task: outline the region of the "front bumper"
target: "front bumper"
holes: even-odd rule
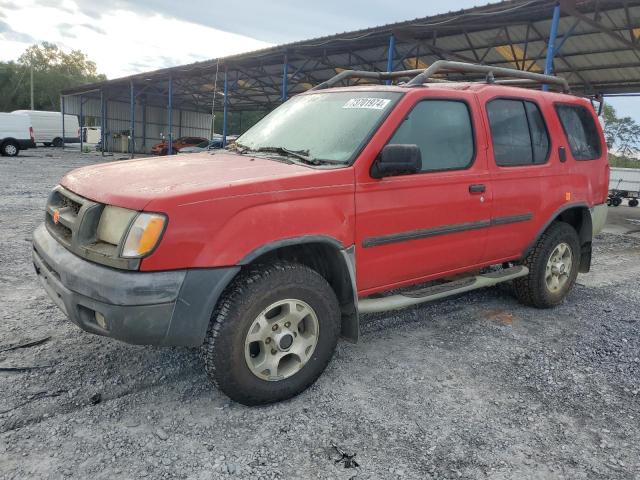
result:
[[[56,305],[66,314],[71,321],[86,331],[135,344],[194,346],[202,344],[211,315],[221,293],[241,267],[183,270],[156,272],[137,272],[119,270],[92,263],[70,252],[53,238],[44,225],[40,225],[33,234],[33,261],[39,280]]]

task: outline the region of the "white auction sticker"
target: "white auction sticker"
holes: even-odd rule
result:
[[[369,98],[365,97],[363,98],[353,98],[349,100],[344,104],[342,108],[351,109],[370,109],[381,110],[385,108],[389,103],[391,99],[377,98]]]

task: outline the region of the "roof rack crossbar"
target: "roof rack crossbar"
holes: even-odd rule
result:
[[[359,78],[383,80],[405,77],[413,77],[404,86],[410,87],[432,82],[444,82],[444,79],[431,78],[438,73],[473,73],[484,74],[486,81],[499,84],[519,84],[523,85],[546,84],[559,86],[566,94],[570,91],[568,82],[564,78],[508,68],[443,60],[438,60],[424,70],[420,69],[388,72],[376,72],[353,70],[346,70],[341,72],[328,80],[317,85],[311,90],[318,90],[328,88],[344,80],[351,78]],[[495,76],[502,77],[507,77],[507,79],[494,80]]]
[[[513,79],[528,80],[535,83],[555,85],[560,86],[564,92],[569,92],[569,85],[565,78],[551,75],[547,75],[502,67],[497,67],[493,66],[442,60],[438,60],[407,83],[407,86],[420,85],[429,78],[438,73],[458,72],[461,73],[480,73],[489,76],[493,76],[508,77]]]
[[[376,72],[356,70],[345,70],[312,88],[312,90],[318,90],[328,88],[344,80],[351,78],[362,78],[380,80],[388,80],[403,77],[414,77],[422,73],[425,70],[419,69],[413,69],[415,70],[410,70],[387,72]]]

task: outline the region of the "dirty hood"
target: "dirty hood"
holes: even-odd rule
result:
[[[245,195],[292,188],[292,182],[305,186],[304,177],[321,175],[322,171],[295,164],[288,164],[272,160],[228,153],[211,154],[205,153],[149,158],[114,162],[84,167],[71,172],[62,179],[61,184],[77,194],[98,202],[141,210],[152,200],[174,198],[180,202],[198,201],[237,195]],[[296,182],[296,178],[300,178],[301,182]]]

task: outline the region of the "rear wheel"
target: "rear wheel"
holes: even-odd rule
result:
[[[616,197],[612,199],[612,205],[615,207],[617,207],[621,205],[622,201],[622,199],[618,197]]]
[[[521,303],[539,308],[549,308],[562,302],[575,283],[578,271],[580,259],[580,246],[578,236],[574,228],[565,222],[555,222],[545,231],[522,264],[529,268],[529,274],[524,277],[514,280],[514,288],[517,298]]]
[[[634,198],[634,199],[629,200],[628,205],[631,207],[637,207],[639,203],[639,200]]]
[[[52,145],[57,148],[59,148],[63,146],[63,142],[62,138],[58,137],[55,137],[57,138],[53,139]]]
[[[340,313],[338,301],[333,290],[322,276],[308,267],[296,263],[279,262],[271,264],[253,267],[239,276],[222,297],[212,317],[203,348],[205,368],[212,382],[233,400],[250,406],[280,401],[299,394],[312,384],[324,370],[333,355],[340,329]]]
[[[3,143],[0,149],[0,153],[4,156],[14,157],[14,156],[18,155],[19,151],[19,145],[14,141],[10,140]]]

